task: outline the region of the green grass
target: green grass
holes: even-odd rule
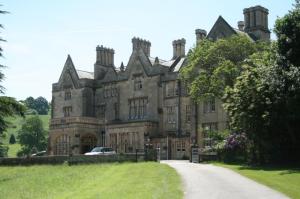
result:
[[[276,190],[285,194],[290,197],[295,199],[299,199],[300,197],[300,169],[283,168],[273,167],[250,167],[238,165],[232,165],[221,163],[214,163],[215,165],[225,167],[233,170],[239,173],[260,183],[268,186]]]
[[[9,147],[8,153],[8,157],[16,157],[17,156],[17,152],[21,149],[21,145],[17,143],[13,144],[6,145]]]
[[[6,118],[7,121],[10,122],[9,127],[6,131],[5,134],[6,135],[3,140],[3,143],[9,147],[8,153],[8,157],[16,157],[16,155],[17,151],[21,149],[21,147],[18,143],[13,145],[10,145],[9,143],[9,139],[12,133],[13,134],[14,134],[17,139],[18,131],[21,129],[22,123],[23,125],[27,117],[28,119],[34,115],[26,115],[26,117],[24,118],[19,116],[11,117]],[[48,115],[39,115],[40,119],[42,120],[43,124],[45,130],[48,131],[49,129],[50,111]]]
[[[174,169],[166,165],[152,162],[153,163],[135,163],[86,165],[70,166],[66,165],[52,166],[3,167],[0,167],[0,199],[30,198],[31,199],[39,198],[48,199],[52,198],[65,199],[88,198],[115,199],[154,198],[160,199],[167,198],[178,199],[183,197],[181,186],[180,178]]]

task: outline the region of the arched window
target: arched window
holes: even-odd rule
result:
[[[70,149],[70,136],[63,134],[65,135],[60,135],[62,136],[57,137],[55,147],[55,155],[69,155]]]

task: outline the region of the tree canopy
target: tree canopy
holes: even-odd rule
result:
[[[46,135],[46,131],[44,130],[42,121],[38,116],[35,116],[28,118],[22,126],[18,133],[18,138],[20,145],[21,143],[22,148],[21,152],[18,154],[29,154],[34,148],[38,151],[45,150],[47,145]]]
[[[196,47],[188,54],[188,64],[181,72],[182,79],[190,84],[190,93],[193,98],[198,101],[207,97],[217,97],[222,98],[227,87],[233,87],[236,79],[240,74],[243,69],[242,66],[245,61],[254,53],[268,48],[268,44],[261,42],[254,42],[248,37],[240,35],[235,35],[228,38],[220,39],[216,41],[204,40],[200,41]]]
[[[39,96],[41,97],[39,97],[35,99],[32,97],[28,97],[24,102],[27,108],[36,110],[38,114],[43,115],[47,115],[50,108],[48,101],[43,97]]]
[[[268,163],[272,162],[291,163],[299,163],[300,155],[300,62],[299,54],[300,44],[300,7],[299,0],[297,0],[293,9],[283,17],[276,20],[275,30],[278,40],[270,45],[258,42],[251,42],[246,37],[236,36],[219,40],[215,42],[205,40],[199,43],[192,51],[189,56],[189,64],[181,73],[184,80],[189,82],[192,97],[198,101],[208,96],[214,96],[222,99],[224,107],[228,115],[230,124],[230,128],[232,135],[246,135],[248,144],[245,148],[248,160],[257,163]]]

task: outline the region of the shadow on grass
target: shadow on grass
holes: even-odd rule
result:
[[[240,165],[240,166],[236,168],[239,170],[254,170],[271,171],[278,171],[280,172],[279,175],[283,175],[290,174],[299,173],[300,175],[300,168],[297,168],[285,166],[279,166],[275,165],[269,166],[271,165],[265,166],[258,166],[244,165]]]
[[[254,170],[259,171],[257,170],[268,171],[279,171],[279,175],[295,174],[299,173],[300,175],[300,167],[296,166],[291,166],[273,165],[251,165],[240,162],[227,162],[211,161],[202,162],[205,164],[211,164],[218,163],[230,166],[234,166],[236,170]]]

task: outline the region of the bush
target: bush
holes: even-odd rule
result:
[[[0,143],[0,157],[7,157],[8,147],[3,145],[4,144]]]
[[[245,134],[243,133],[237,134],[239,133],[233,133],[228,136],[224,142],[220,143],[219,144],[217,149],[219,156],[220,160],[224,161],[225,162],[243,162],[247,161],[247,152],[248,140]]]
[[[14,135],[15,134],[11,134],[9,141],[9,144],[15,144],[16,143],[16,139]]]

